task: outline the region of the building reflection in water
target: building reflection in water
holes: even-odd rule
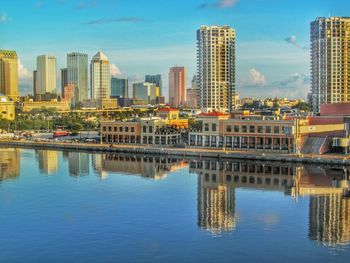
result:
[[[67,152],[63,152],[63,156],[68,162],[69,175],[73,177],[76,177],[85,176],[89,175],[90,169],[90,163],[89,165],[90,159],[90,154],[83,152],[74,151],[71,151]]]
[[[39,168],[40,172],[47,175],[53,175],[57,174],[58,166],[58,151],[48,150],[35,150],[37,159],[38,160]]]
[[[213,160],[190,161],[190,172],[198,173],[198,223],[199,227],[216,233],[224,231],[230,231],[234,229],[236,224],[235,201],[235,188],[249,188],[283,192],[297,200],[299,196],[310,196],[309,215],[309,238],[322,244],[331,246],[350,243],[350,199],[345,197],[345,190],[349,188],[349,172],[345,169],[296,165],[288,164],[235,161],[225,162]]]
[[[102,178],[105,178],[110,173],[120,173],[132,175],[139,175],[143,177],[148,178],[155,180],[158,180],[166,178],[167,173],[175,171],[182,168],[187,167],[187,161],[179,159],[168,157],[160,157],[144,156],[136,155],[138,156],[127,155],[105,154],[98,154],[93,156],[93,166],[98,175]]]
[[[12,148],[0,148],[0,181],[3,181],[16,178],[19,177],[20,173],[20,149]]]

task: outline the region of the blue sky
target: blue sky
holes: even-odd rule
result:
[[[66,67],[66,53],[74,51],[88,53],[90,58],[99,50],[105,53],[114,65],[114,74],[130,78],[135,81],[142,80],[145,74],[163,74],[164,90],[167,95],[167,76],[170,66],[183,65],[187,67],[189,81],[196,71],[196,30],[202,25],[229,25],[236,29],[237,57],[237,91],[244,97],[263,97],[267,96],[292,97],[306,97],[309,87],[309,23],[318,16],[350,16],[350,1],[344,0],[181,0],[174,1],[164,0],[7,0],[0,0],[0,48],[16,50],[21,61],[20,70],[20,89],[22,94],[32,92],[31,75],[36,66],[36,56],[42,54],[51,54],[57,56],[58,68]]]

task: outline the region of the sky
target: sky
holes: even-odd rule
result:
[[[66,53],[71,52],[79,52],[88,53],[89,61],[96,52],[101,51],[106,54],[110,61],[112,74],[118,77],[128,77],[132,82],[143,81],[146,74],[163,74],[164,94],[168,95],[168,76],[169,68],[176,65],[187,67],[187,85],[191,86],[191,79],[196,72],[196,30],[202,25],[228,25],[236,29],[236,89],[241,97],[252,97],[256,98],[271,97],[306,98],[310,83],[310,69],[309,32],[310,22],[317,17],[340,16],[350,16],[350,0],[171,0],[0,0],[0,49],[16,50],[20,60],[19,67],[19,81],[21,95],[32,93],[32,72],[36,67],[36,56],[44,54],[56,55],[58,69],[66,67]],[[61,74],[57,74],[59,83]]]

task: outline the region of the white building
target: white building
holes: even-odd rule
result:
[[[110,86],[111,80],[110,69],[110,65],[108,59],[105,54],[101,53],[103,52],[99,52],[92,58],[91,65],[91,98],[94,99],[99,99],[110,98]]]
[[[45,93],[57,94],[56,83],[56,57],[47,55],[42,55],[37,57],[37,69],[36,78],[37,76],[36,83],[37,87],[36,88],[37,94],[40,95],[47,94]]]

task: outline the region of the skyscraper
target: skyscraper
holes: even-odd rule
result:
[[[186,94],[186,105],[190,107],[197,108],[198,106],[199,91],[197,87],[197,78],[195,75],[192,80],[191,87],[187,89]]]
[[[127,98],[129,97],[128,92],[129,94],[128,85],[128,79],[121,79],[113,77],[111,79],[111,97],[115,98],[116,97],[122,97]]]
[[[62,70],[61,68],[61,94],[63,98],[64,94],[64,89],[66,85],[67,87],[68,81],[67,72],[67,68],[63,68]]]
[[[332,17],[326,18],[320,17],[311,23],[311,91],[309,94],[309,102],[312,106],[314,112],[319,112],[321,104],[329,103],[350,102],[350,69],[349,65],[350,59],[350,18],[346,17]]]
[[[38,98],[38,81],[37,70],[34,70],[33,73],[33,88],[34,98]]]
[[[156,102],[157,95],[159,91],[159,89],[156,85],[156,84],[144,82],[140,83],[134,83],[133,86],[133,99],[136,100],[141,100],[145,103],[150,104],[155,104]]]
[[[159,74],[155,75],[146,75],[145,78],[145,82],[149,83],[153,83],[154,84],[158,87],[159,87],[159,96],[162,96],[162,76]]]
[[[99,52],[92,58],[91,65],[91,98],[94,99],[101,99],[110,98],[110,86],[111,82],[110,69],[110,65],[108,59],[105,54],[101,53],[103,52]]]
[[[67,54],[67,84],[73,84],[75,87],[75,101],[82,101],[88,99],[88,55],[80,53],[73,52]],[[108,71],[109,73],[109,68]]]
[[[177,107],[181,106],[185,104],[186,94],[186,71],[185,67],[171,67],[169,73],[169,102],[172,107]]]
[[[17,55],[15,51],[1,50],[0,51],[0,93],[1,93],[9,97],[15,101],[18,97],[18,59]]]
[[[197,32],[197,59],[198,65],[197,67],[198,87],[200,91],[200,108],[208,110],[214,110],[223,112],[230,111],[235,107],[234,103],[235,91],[235,30],[227,26],[202,26]]]
[[[44,55],[42,55],[37,57],[37,87],[38,95],[43,95],[47,93],[52,94],[57,94],[56,83],[56,57],[52,56]]]

